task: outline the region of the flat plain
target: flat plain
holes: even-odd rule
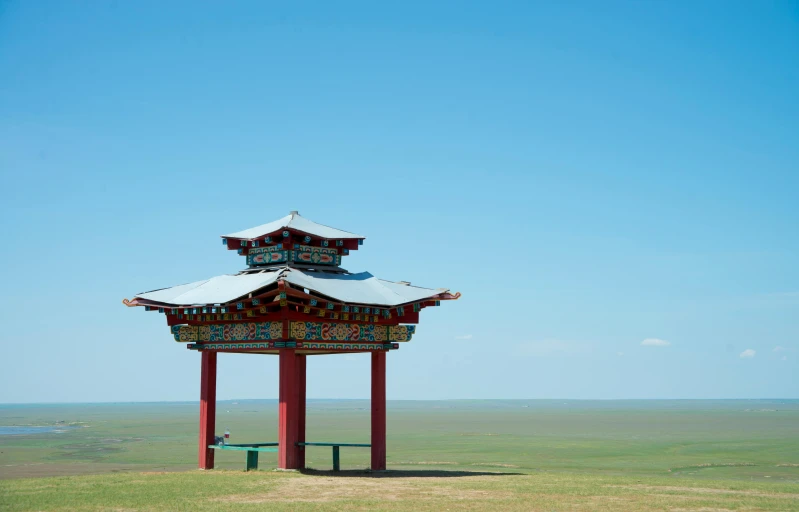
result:
[[[0,436],[0,510],[236,510],[253,507],[278,510],[370,509],[379,510],[799,510],[799,400],[706,400],[666,401],[460,400],[456,401],[388,401],[388,473],[364,472],[369,462],[368,448],[341,448],[342,473],[331,473],[332,461],[330,448],[308,447],[306,464],[313,469],[302,474],[273,471],[277,454],[261,453],[260,471],[245,473],[243,452],[217,452],[217,471],[196,471],[198,405],[194,403],[24,405],[0,405],[0,426],[56,426],[64,432]],[[309,400],[307,441],[369,443],[369,401]],[[217,432],[230,429],[232,443],[276,441],[277,401],[219,401],[217,412]]]

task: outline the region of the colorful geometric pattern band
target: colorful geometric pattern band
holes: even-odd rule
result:
[[[207,349],[208,350],[248,350],[269,349],[273,349],[277,348],[274,342],[268,342],[264,343],[235,343],[231,344],[225,343],[215,343],[193,344],[186,345],[188,349],[197,350]]]
[[[284,249],[282,242],[276,245],[264,247],[254,247],[250,249],[246,256],[248,265],[259,265],[285,263],[289,261],[301,263],[324,265],[341,265],[341,257],[336,249],[330,248],[305,246],[307,245],[294,244],[293,250]]]
[[[313,350],[382,350],[399,349],[399,344],[384,343],[321,343],[314,342],[310,343],[304,343],[298,348]]]
[[[399,348],[399,344],[395,343],[324,343],[313,342],[309,343],[279,342],[265,342],[261,343],[216,343],[188,344],[187,348],[191,350],[228,350],[235,351],[240,350],[244,351],[249,350],[271,350],[283,348],[294,348],[302,350],[365,351],[390,350],[395,350]]]
[[[415,326],[411,325],[387,326],[381,325],[368,325],[325,322],[291,322],[289,334],[291,338],[302,340],[341,341],[364,341],[375,342],[398,341],[409,341],[415,331]]]
[[[181,325],[172,327],[172,332],[176,341],[181,342],[219,342],[273,340],[280,339],[282,335],[282,322],[260,322],[256,323],[242,323],[205,325],[197,326]]]
[[[310,263],[322,265],[341,265],[341,256],[338,255],[336,249],[320,247],[314,247],[296,244],[293,251],[291,251],[290,258],[293,262],[302,263]]]
[[[389,341],[405,342],[411,340],[412,336],[415,332],[415,325],[397,325],[393,326],[388,326],[389,332]]]
[[[251,249],[247,255],[247,265],[258,265],[280,263],[284,263],[288,261],[289,257],[289,251],[285,250],[282,250],[282,243],[275,246]]]

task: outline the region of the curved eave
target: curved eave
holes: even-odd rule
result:
[[[256,241],[269,236],[279,237],[282,233],[282,231],[287,230],[293,234],[305,236],[310,236],[317,239],[332,241],[333,240],[350,240],[361,241],[366,239],[366,237],[354,236],[356,237],[324,237],[311,233],[291,228],[280,228],[278,230],[258,235],[250,238],[238,237],[227,235],[221,235],[220,238],[225,240],[248,241],[246,242]]]
[[[142,307],[146,306],[167,308],[198,307],[208,307],[218,305],[223,306],[228,306],[235,305],[236,302],[246,297],[240,297],[235,300],[224,303],[173,304],[148,300],[135,297],[132,299],[123,299],[122,303],[128,307]],[[332,297],[329,297],[318,293],[310,294],[301,292],[291,295],[309,299],[320,299],[327,300],[349,306],[361,306],[365,307],[376,306],[387,308],[405,307],[421,301],[411,301],[390,306],[378,304],[351,302],[342,302]],[[462,295],[459,291],[454,294],[448,292],[436,295],[421,300],[424,301],[441,301],[458,300]]]
[[[411,306],[412,304],[421,302],[458,300],[461,296],[460,292],[453,294],[448,292],[434,295],[406,302],[391,305],[363,302],[344,302],[334,297],[322,294],[317,291],[309,289],[310,294],[296,289],[292,289],[288,294],[293,297],[306,300],[310,300],[315,299],[342,305],[360,307],[374,307],[390,309],[394,308]]]
[[[337,274],[318,272],[306,272],[299,269],[287,267],[273,272],[219,276],[206,280],[138,294],[131,300],[124,299],[123,303],[128,306],[189,307],[223,305],[229,305],[238,301],[274,293],[278,283],[283,282],[289,285],[286,289],[291,295],[309,299],[321,299],[343,305],[389,308],[402,306],[424,301],[457,300],[461,293],[453,294],[446,288],[431,289],[380,280],[368,273],[352,274]]]

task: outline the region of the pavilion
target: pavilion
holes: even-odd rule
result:
[[[138,294],[124,304],[163,314],[176,341],[187,343],[187,349],[201,353],[199,468],[213,469],[214,456],[217,353],[275,354],[279,356],[279,422],[277,443],[263,443],[277,445],[279,469],[301,469],[305,467],[306,355],[371,352],[371,469],[386,469],[386,354],[412,339],[421,309],[460,297],[444,288],[432,289],[378,279],[367,272],[351,273],[341,267],[342,257],[363,245],[363,236],[315,223],[292,211],[288,216],[263,225],[222,236],[223,245],[246,258],[247,268],[236,273]]]

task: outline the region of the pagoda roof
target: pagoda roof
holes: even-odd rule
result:
[[[217,276],[208,279],[138,294],[134,298],[172,305],[194,305],[223,304],[233,301],[250,293],[275,283],[281,273],[273,271],[271,272]]]
[[[403,282],[398,283],[379,279],[367,272],[354,274],[344,273],[319,272],[287,267],[279,267],[256,272],[244,272],[234,275],[223,275],[200,281],[138,294],[134,299],[168,305],[181,306],[189,306],[223,304],[229,303],[275,283],[280,279],[288,283],[345,303],[392,307],[432,298],[444,294],[449,294],[449,290],[444,288],[432,289],[413,286]]]
[[[280,232],[287,228],[308,235],[314,236],[325,239],[365,239],[365,237],[360,235],[323,225],[319,224],[301,216],[298,212],[292,211],[290,214],[280,219],[265,224],[222,236],[224,238],[234,239],[251,240]]]

